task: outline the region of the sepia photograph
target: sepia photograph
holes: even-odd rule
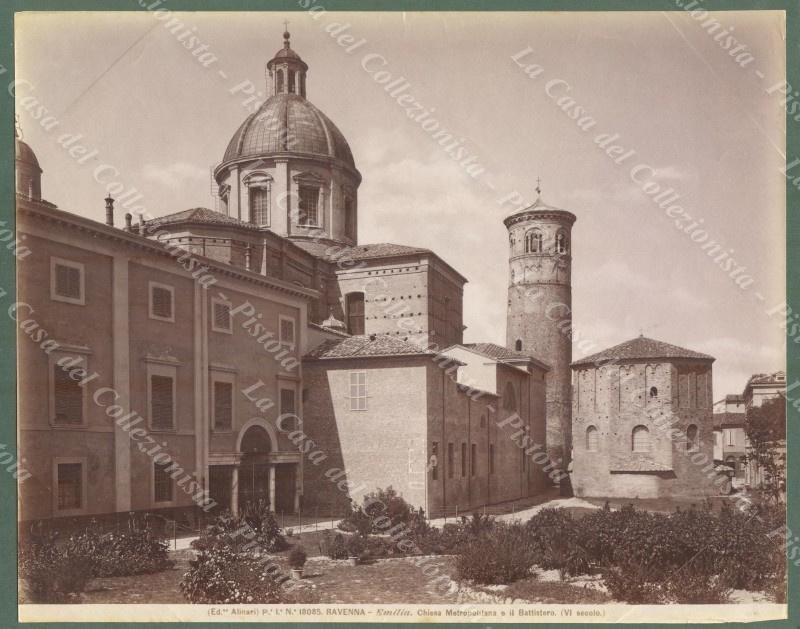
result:
[[[17,7],[9,15],[4,117],[14,142],[13,183],[0,225],[5,432],[0,439],[0,471],[8,507],[8,606],[16,623],[302,622],[429,623],[699,623],[789,621],[788,572],[800,565],[800,525],[791,521],[787,426],[800,412],[800,312],[791,269],[800,231],[787,210],[800,191],[800,81],[797,64],[798,6],[755,10],[687,0],[653,3],[656,10],[476,10],[448,5],[375,11],[302,0],[253,10],[158,0]]]

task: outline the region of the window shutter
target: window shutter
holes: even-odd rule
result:
[[[152,300],[152,314],[158,317],[170,319],[173,317],[173,313],[172,292],[166,288],[154,286],[153,285],[151,298]]]
[[[151,378],[151,398],[152,428],[168,429],[173,427],[173,378],[166,376],[159,376],[153,375]]]
[[[77,382],[71,378],[67,372],[58,365],[54,365],[54,423],[66,425],[80,425],[83,420],[83,390]]]
[[[56,282],[56,293],[61,296],[79,300],[81,296],[81,276],[80,269],[59,264],[55,264]]]
[[[227,382],[214,382],[214,428],[217,430],[229,430],[232,426],[232,384]]]
[[[231,330],[230,306],[224,303],[214,302],[214,328],[222,330]]]

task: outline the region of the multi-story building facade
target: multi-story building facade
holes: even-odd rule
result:
[[[388,243],[358,244],[358,189],[361,179],[349,145],[332,122],[306,99],[308,65],[290,48],[287,32],[282,49],[267,64],[269,99],[237,129],[214,173],[218,187],[218,209],[194,208],[155,218],[126,215],[107,197],[105,224],[83,218],[41,199],[42,170],[31,147],[16,139],[18,235],[33,253],[18,265],[20,455],[31,475],[20,489],[21,519],[102,517],[132,511],[160,512],[167,517],[188,519],[200,509],[224,508],[236,512],[261,499],[278,512],[339,506],[320,486],[315,463],[306,456],[312,435],[328,448],[329,461],[342,460],[351,479],[361,474],[354,451],[364,444],[352,430],[367,416],[386,469],[371,477],[434,512],[524,496],[541,489],[539,482],[517,482],[509,492],[505,474],[522,479],[519,455],[508,473],[505,441],[490,445],[494,423],[488,420],[495,392],[471,398],[452,374],[437,366],[435,351],[463,341],[463,276],[429,249]],[[374,345],[374,340],[415,347],[414,354],[327,356],[331,345]],[[358,413],[339,397],[351,370],[366,374],[368,390],[377,395]],[[525,420],[537,431],[545,422],[543,408],[529,412]],[[327,431],[331,427],[347,438],[337,441]],[[416,386],[404,397],[407,381]]]

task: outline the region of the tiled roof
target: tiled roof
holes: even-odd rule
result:
[[[513,211],[507,218],[509,218],[529,212],[535,211],[538,212],[557,212],[564,213],[571,216],[573,221],[575,220],[575,216],[569,211],[548,204],[539,196],[533,204],[518,210]]]
[[[307,354],[304,358],[311,359],[330,359],[360,357],[435,355],[430,351],[405,340],[387,335],[364,335],[332,340],[328,340]]]
[[[38,160],[34,152],[28,144],[18,138],[15,138],[15,160],[21,162],[28,163],[33,165],[40,170],[41,170]]]
[[[237,219],[207,208],[199,207],[181,211],[152,219],[147,221],[147,225],[155,226],[176,224],[181,223],[207,223],[217,225],[222,225],[233,226],[255,230],[260,230],[256,225]]]
[[[350,259],[354,260],[423,254],[433,254],[431,250],[423,248],[390,243],[376,243],[370,244],[360,245],[336,252],[336,259]]]
[[[785,372],[781,371],[770,374],[755,374],[748,380],[747,386],[766,384],[784,385],[786,382]]]
[[[651,472],[656,473],[672,471],[672,467],[668,465],[652,460],[649,456],[632,454],[626,457],[619,457],[612,460],[610,467],[610,472]]]
[[[488,357],[501,360],[511,360],[516,359],[529,360],[532,358],[530,355],[503,347],[492,343],[465,343],[464,347],[472,349]]]
[[[355,165],[351,150],[342,133],[325,114],[303,97],[295,94],[276,94],[267,99],[255,113],[249,116],[234,134],[224,154],[223,163],[243,157],[251,157],[267,156],[277,153],[296,153],[336,158],[355,170]]]
[[[746,416],[744,412],[735,413],[727,412],[721,413],[713,413],[713,422],[714,428],[742,426],[744,425]]]
[[[645,359],[676,359],[680,358],[713,361],[715,359],[709,355],[641,336],[622,343],[605,350],[573,362],[572,366],[586,365],[595,363]]]
[[[740,394],[729,394],[725,396],[725,401],[728,402],[735,403],[740,402],[744,402],[744,396]]]

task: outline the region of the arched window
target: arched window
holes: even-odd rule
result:
[[[731,467],[734,474],[738,472],[737,464],[735,456],[731,455],[729,455],[726,459],[726,463],[728,463]]]
[[[279,94],[283,92],[284,82],[283,70],[277,70],[276,75],[276,93]]]
[[[522,341],[523,340],[517,339],[515,343],[515,350],[519,352],[520,351],[522,351],[522,346],[523,348]]]
[[[365,333],[364,322],[364,293],[354,292],[346,295],[346,312],[348,333],[352,335],[362,335]]]
[[[295,93],[295,77],[296,73],[293,71],[289,71],[288,76],[288,89],[289,93]]]
[[[688,450],[698,450],[698,428],[696,424],[692,424],[687,427],[686,435],[687,441],[686,446]]]
[[[272,449],[271,440],[266,430],[260,426],[254,425],[247,429],[241,440],[241,452],[247,454],[258,454],[269,453]]]
[[[556,253],[562,254],[567,253],[568,248],[566,234],[563,232],[558,232],[555,241],[555,245]]]
[[[641,425],[634,427],[632,433],[632,452],[650,452],[650,443],[649,430],[646,426]]]
[[[589,426],[586,431],[586,450],[590,452],[597,452],[599,448],[599,434],[598,429],[594,426]]]
[[[535,229],[526,233],[525,238],[525,253],[540,253],[542,250],[542,233]]]
[[[653,386],[654,387],[651,387],[649,391],[649,395],[651,399],[656,399],[658,396],[658,391],[657,387]]]
[[[508,382],[506,385],[505,390],[503,401],[503,406],[505,410],[512,411],[516,411],[517,406],[516,403],[516,396],[514,387],[512,383]]]

